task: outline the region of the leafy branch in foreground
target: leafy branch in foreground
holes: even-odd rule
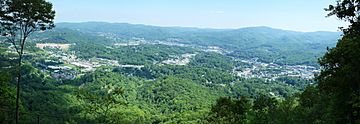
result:
[[[19,124],[19,108],[21,73],[20,74],[21,69],[21,65],[24,52],[25,44],[26,40],[33,32],[38,31],[43,31],[54,27],[54,23],[53,21],[55,16],[55,12],[52,8],[52,4],[43,0],[2,0],[0,3],[0,34],[7,39],[7,42],[11,43],[19,57],[18,60],[17,86],[16,105],[16,123]]]

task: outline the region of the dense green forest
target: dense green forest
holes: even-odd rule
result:
[[[25,45],[23,54],[16,51],[18,46],[10,43],[6,31],[14,29],[5,27],[11,25],[7,21],[6,9],[0,9],[0,31],[2,35],[0,43],[0,124],[15,123],[17,90],[20,78],[19,123],[84,124],[94,124],[98,123],[115,124],[158,124],[163,123],[248,124],[283,124],[292,123],[296,124],[313,123],[360,123],[360,59],[360,43],[359,0],[341,0],[335,5],[330,5],[326,10],[330,16],[335,16],[342,20],[350,22],[350,26],[342,28],[343,33],[335,32],[297,32],[261,27],[237,29],[208,29],[169,27],[161,27],[120,23],[102,23],[98,22],[80,23],[58,23],[55,29],[38,32],[31,35]],[[38,6],[51,4],[42,0],[26,1],[28,2],[46,2]],[[50,25],[40,28],[52,29],[51,20]],[[12,3],[0,2],[4,6]],[[15,4],[22,7],[28,4]],[[51,6],[44,7],[51,10]]]

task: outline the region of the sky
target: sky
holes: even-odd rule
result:
[[[87,22],[91,21],[106,22],[121,23],[142,24],[160,26],[169,26],[192,27],[204,28],[233,29],[246,27],[265,26],[287,30],[302,31],[306,32],[317,31],[339,31],[338,27],[342,26],[346,26],[346,23],[334,17],[330,17],[326,18],[327,12],[323,10],[331,4],[335,4],[337,0],[47,0],[53,4],[56,14],[55,22]]]

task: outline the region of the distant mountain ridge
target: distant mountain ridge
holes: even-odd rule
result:
[[[225,38],[227,41],[231,40],[232,41],[247,40],[251,39],[256,40],[260,34],[263,39],[258,40],[262,40],[265,38],[272,41],[280,41],[285,38],[291,37],[304,38],[308,38],[305,40],[300,39],[297,41],[311,41],[312,43],[323,42],[333,43],[337,41],[336,39],[341,35],[341,32],[328,32],[324,31],[314,32],[301,32],[285,30],[272,28],[263,26],[257,27],[251,27],[235,29],[214,29],[202,28],[180,27],[162,27],[147,25],[138,24],[120,23],[91,22],[86,22],[82,23],[58,23],[56,28],[66,28],[79,30],[89,32],[101,32],[112,33],[117,35],[122,38],[130,38],[135,37],[144,38],[150,40],[165,40],[169,38],[178,38],[189,42],[197,40],[204,43],[209,42],[206,38],[212,38],[221,41],[221,38]],[[197,39],[199,37],[205,40]]]
[[[154,27],[159,28],[167,28],[178,29],[197,30],[204,30],[223,31],[235,30],[250,29],[256,29],[273,30],[277,30],[294,32],[303,33],[313,33],[317,32],[328,33],[340,33],[342,32],[326,31],[320,31],[322,30],[316,31],[298,31],[283,29],[270,27],[268,26],[253,26],[238,28],[209,28],[195,27],[191,27],[173,26],[159,26],[143,24],[122,23],[103,22],[91,21],[90,21],[88,22],[62,22],[56,23],[56,27],[67,28],[70,26],[72,26],[77,25],[76,28],[82,27],[84,26],[89,28],[92,26],[110,26],[108,25],[115,26],[126,26],[124,25],[133,26]]]

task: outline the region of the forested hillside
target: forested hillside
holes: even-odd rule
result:
[[[198,123],[211,124],[266,124],[347,123],[356,124],[360,122],[359,45],[359,10],[360,1],[340,0],[335,6],[331,5],[325,10],[330,12],[329,16],[336,16],[340,19],[350,22],[350,26],[342,28],[343,33],[337,32],[301,32],[284,30],[267,27],[253,27],[237,29],[214,29],[152,26],[121,23],[90,22],[78,23],[53,23],[54,13],[51,3],[44,0],[32,0],[26,1],[8,0],[0,3],[0,124],[24,123],[75,124],[171,124],[175,123],[186,124]],[[30,8],[38,13],[30,12],[25,8]],[[28,13],[20,16],[15,16],[20,13]]]
[[[104,35],[109,37],[112,39],[122,39],[143,38],[151,42],[155,40],[170,42],[174,42],[182,44],[205,46],[216,46],[228,51],[231,56],[245,58],[254,58],[256,57],[265,62],[274,62],[280,64],[301,64],[316,65],[317,58],[324,54],[326,48],[335,46],[337,40],[341,34],[340,32],[299,32],[276,29],[265,27],[254,27],[238,29],[210,29],[192,28],[170,27],[161,27],[142,25],[135,25],[123,23],[113,23],[91,22],[86,23],[61,23],[57,24],[57,28],[65,28],[97,35]]]

